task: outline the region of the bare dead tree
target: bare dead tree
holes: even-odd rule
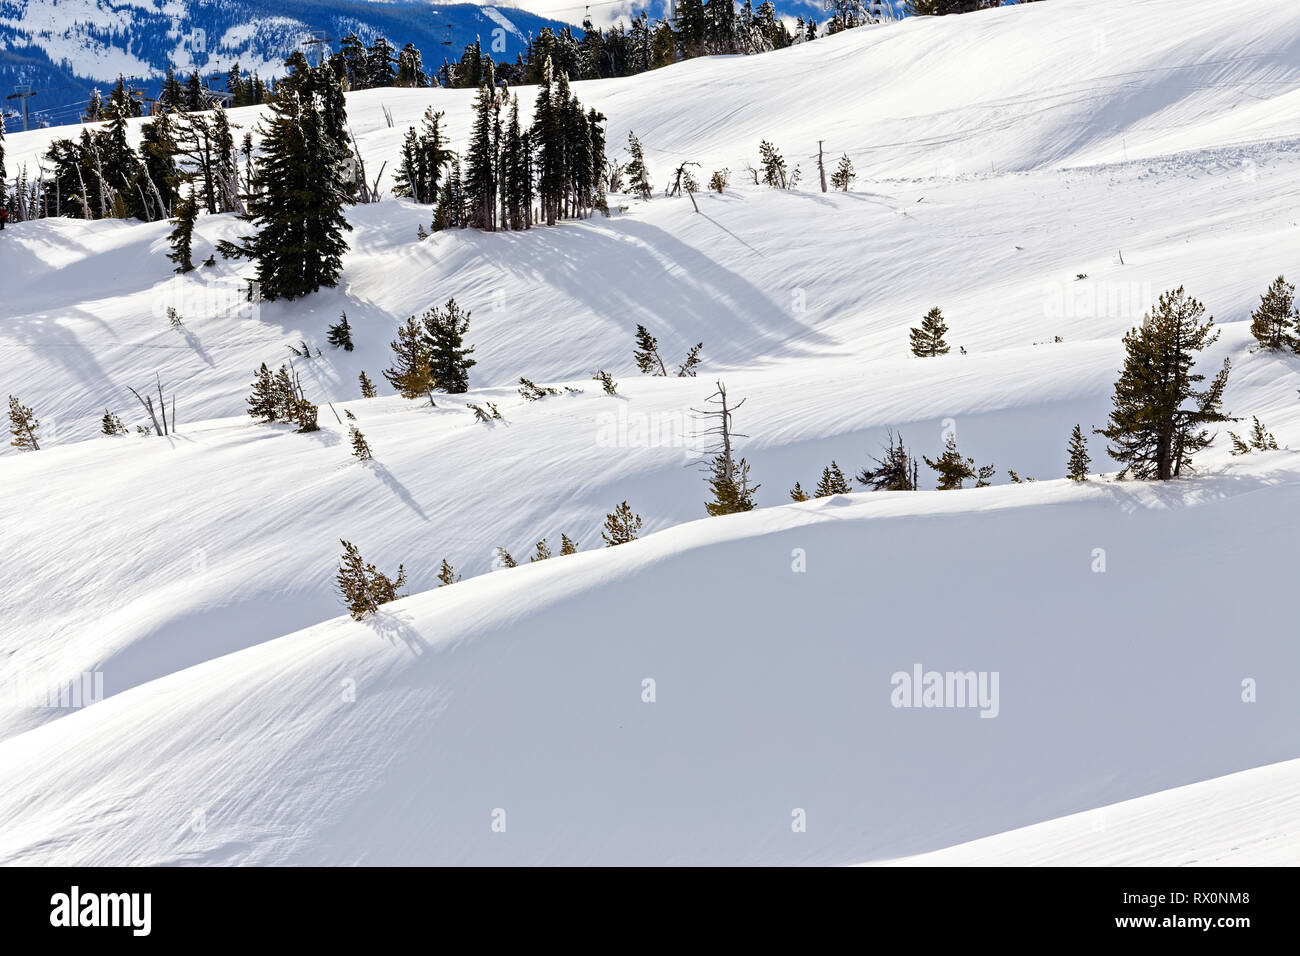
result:
[[[717,408],[701,410],[691,407],[697,421],[717,421],[704,429],[697,431],[697,435],[714,441],[702,451],[706,461],[710,457],[720,454],[728,461],[727,478],[734,477],[734,466],[732,456],[732,439],[749,436],[734,432],[732,420],[733,413],[748,399],[743,399],[734,405],[729,404],[727,391],[724,383],[719,381],[715,383],[716,391],[705,400],[706,404],[715,404]]]
[[[175,432],[176,416],[176,404],[175,393],[172,394],[172,419],[169,427],[166,408],[167,404],[161,383],[160,376],[156,372],[156,380],[159,399],[159,408],[155,408],[152,397],[148,394],[142,395],[131,386],[126,386],[149,415],[156,435],[163,436]],[[162,417],[160,422],[159,413]]]
[[[682,189],[682,180],[687,167],[692,166],[700,167],[700,163],[688,161],[683,163],[678,166],[675,172],[672,186],[667,189],[665,193],[666,196],[680,196]]]

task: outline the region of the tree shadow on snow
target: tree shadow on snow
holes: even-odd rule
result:
[[[423,655],[429,648],[428,642],[412,624],[410,616],[397,611],[381,608],[366,619],[366,623],[376,634],[395,646],[400,643],[405,644],[410,651],[417,656]]]
[[[377,461],[371,460],[362,464],[377,476],[400,500],[423,520],[428,521],[428,516],[408,490],[386,467]]]

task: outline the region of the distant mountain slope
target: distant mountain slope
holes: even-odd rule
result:
[[[0,92],[7,95],[15,84],[28,83],[39,92],[31,104],[37,118],[55,125],[74,121],[93,87],[113,82],[120,74],[141,79],[141,86],[153,92],[170,62],[185,73],[198,68],[204,75],[223,74],[235,63],[266,78],[279,74],[283,59],[314,29],[336,39],[353,30],[364,40],[381,33],[399,47],[408,41],[421,50],[430,73],[449,52],[454,59],[478,35],[486,45],[495,40],[504,48],[494,58],[511,60],[526,47],[527,37],[547,25],[557,29],[565,24],[517,9],[471,4],[296,0],[272,3],[261,0],[148,0],[121,6],[106,0],[0,0]]]

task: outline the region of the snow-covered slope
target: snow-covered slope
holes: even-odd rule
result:
[[[579,97],[609,116],[611,143],[642,135],[657,186],[684,158],[734,170],[727,194],[632,204],[612,217],[516,234],[446,233],[416,241],[430,209],[398,201],[352,209],[351,249],[339,289],[250,311],[240,292],[249,266],[220,263],[179,287],[166,268],[166,225],[53,221],[19,224],[0,234],[0,391],[35,407],[47,430],[40,454],[0,453],[0,661],[12,686],[45,687],[99,671],[108,699],[80,712],[35,707],[11,692],[0,715],[0,845],[9,860],[856,862],[904,857],[1300,755],[1290,613],[1258,595],[1286,594],[1300,464],[1291,450],[1232,460],[1221,442],[1198,459],[1204,477],[1163,487],[1059,483],[1069,428],[1103,424],[1125,332],[1163,290],[1184,283],[1224,328],[1206,364],[1233,357],[1228,409],[1262,418],[1284,447],[1300,447],[1300,359],[1251,353],[1246,319],[1271,279],[1296,270],[1300,187],[1300,12],[1276,3],[1243,3],[1207,28],[1215,3],[1053,3],[855,31],[764,57],[702,60],[624,80],[574,85]],[[999,488],[783,503],[796,479],[808,488],[831,459],[856,472],[893,429],[932,458],[953,429],[964,453],[999,466]],[[472,311],[473,391],[423,408],[391,395],[381,376],[396,322],[452,297]],[[704,514],[693,418],[717,377],[746,402],[737,419],[764,511],[682,525]],[[470,99],[460,91],[368,91],[348,98],[368,168],[392,158],[405,128],[433,104],[464,143]],[[325,354],[295,363],[323,418],[314,436],[254,424],[242,412],[253,368],[286,360],[303,338]],[[891,708],[890,676],[914,666],[1001,673],[1000,715]],[[368,626],[341,619],[332,579],[342,537],[385,570],[406,564],[412,594]],[[180,432],[169,439],[93,439],[106,406],[136,421],[126,386],[147,387],[157,374],[178,397]],[[635,324],[648,325],[671,361],[702,339],[706,363],[699,379],[644,379],[630,361]],[[804,168],[801,190],[781,195],[742,182],[764,136]],[[945,310],[955,354],[935,361],[909,358],[906,331],[934,304]],[[821,194],[808,159],[820,138],[864,173],[850,194]],[[599,549],[603,515],[625,498],[658,534],[627,548]],[[584,554],[490,574],[497,545],[520,557],[563,531],[581,542]],[[355,415],[378,460],[357,464],[327,400]],[[518,376],[585,389],[528,405],[514,392]],[[44,131],[7,138],[9,170],[49,145]],[[199,258],[242,224],[215,216],[200,221]],[[346,309],[358,349],[329,350],[323,332]],[[485,428],[464,405],[496,401],[505,420]],[[432,592],[444,556],[467,580]],[[621,395],[607,398],[589,376],[613,370]],[[381,384],[381,398],[359,399],[360,370]],[[791,834],[792,809],[808,810],[807,833]],[[492,809],[507,809],[508,834],[492,833]],[[1245,679],[1259,681],[1258,704],[1240,700]],[[657,680],[657,703],[640,701],[645,677]],[[185,330],[168,328],[166,306],[178,305]],[[1006,486],[1008,468],[1040,481]],[[1114,470],[1094,438],[1094,468]]]
[[[0,860],[33,862],[486,863],[796,863],[864,861],[921,851],[1295,755],[1300,657],[1286,603],[1250,604],[1250,595],[1285,591],[1295,525],[1277,519],[1300,509],[1300,483],[1276,481],[1277,461],[1194,485],[1065,487],[1063,482],[971,492],[840,497],[687,524],[632,544],[479,577],[387,606],[370,624],[338,619],[153,681],[0,744],[7,786],[0,794]],[[998,673],[994,719],[974,710],[893,707],[893,674],[923,668]],[[1240,680],[1258,680],[1258,703],[1242,703]],[[1096,546],[1108,549],[1107,573],[1091,571]],[[1159,626],[1151,626],[1153,595],[1183,596],[1159,604]],[[1221,580],[1225,561],[1241,584]],[[1225,556],[1225,541],[1251,543]],[[799,548],[808,570],[791,570]],[[802,809],[807,832],[791,830]]]
[[[890,862],[899,865],[958,865],[1223,866],[1295,866],[1300,830],[1300,760],[1274,764],[1092,810],[931,853]]]

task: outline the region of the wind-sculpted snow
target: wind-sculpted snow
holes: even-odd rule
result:
[[[420,241],[433,210],[404,200],[354,207],[341,285],[294,302],[248,303],[249,264],[220,261],[180,281],[170,273],[166,224],[56,220],[10,224],[0,236],[0,396],[15,395],[41,419],[41,452],[0,451],[0,860],[12,862],[574,863],[1057,862],[1298,862],[1270,833],[1294,833],[1293,801],[1259,802],[1232,776],[1193,793],[1174,789],[1300,757],[1291,583],[1300,475],[1300,357],[1255,352],[1248,317],[1272,279],[1299,271],[1300,11],[1275,3],[1215,3],[1052,3],[858,30],[762,57],[697,60],[629,79],[575,84],[578,97],[607,116],[613,149],[633,130],[644,140],[657,196],[646,204],[611,195],[612,216],[515,233],[442,232]],[[1115,473],[1100,437],[1128,331],[1164,290],[1184,285],[1223,330],[1202,370],[1233,360],[1225,410],[1264,421],[1282,449],[1234,459],[1222,433],[1189,478],[1166,484],[1062,481],[1071,428],[1089,434],[1094,472]],[[470,311],[471,392],[424,403],[397,398],[382,377],[397,323],[451,298]],[[852,477],[894,431],[914,454],[935,457],[952,434],[964,455],[998,466],[993,488],[838,496],[794,506],[787,490],[812,487],[832,458]],[[718,378],[743,405],[735,422],[758,489],[758,512],[708,521],[695,418]],[[348,95],[349,114],[369,170],[392,164],[405,129],[433,105],[464,148],[471,93],[383,90]],[[255,424],[244,412],[254,369],[291,360],[321,414],[319,433]],[[363,624],[347,619],[333,584],[342,537],[385,572],[405,565],[410,595]],[[96,437],[106,408],[134,426],[145,417],[130,394],[158,386],[177,397],[178,430],[169,437]],[[704,342],[699,378],[642,377],[631,359],[636,324],[649,328],[670,365]],[[746,179],[764,137],[803,170],[797,191],[773,192]],[[732,173],[725,193],[663,198],[669,174],[687,160]],[[937,304],[949,325],[950,356],[911,358],[907,331]],[[820,192],[812,159],[820,139],[832,164],[848,151],[860,176],[850,193]],[[603,517],[623,500],[646,519],[643,541],[602,549]],[[194,260],[249,227],[224,215],[199,219]],[[55,130],[6,137],[9,173],[45,151]],[[561,532],[580,542],[579,555],[526,562],[543,537],[557,553]],[[329,348],[325,329],[347,312],[356,351]],[[530,404],[517,393],[521,375],[561,392]],[[350,424],[364,431],[374,462],[349,455]],[[1204,821],[1221,792],[1241,822]],[[1068,816],[1111,806],[1123,828]],[[504,418],[480,425],[467,406],[489,401]],[[57,699],[84,680],[91,707]],[[1164,814],[1198,834],[1180,848]],[[444,557],[465,580],[437,588]],[[619,382],[612,397],[591,378],[601,368]],[[500,546],[524,565],[495,571]],[[360,399],[363,369],[382,394]]]

